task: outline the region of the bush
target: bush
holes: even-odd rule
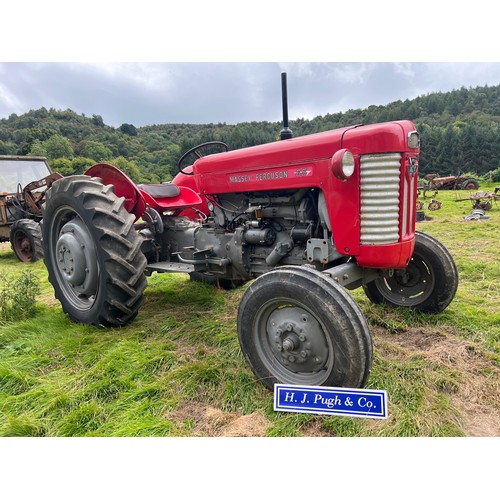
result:
[[[23,320],[34,316],[36,311],[36,297],[39,292],[39,282],[37,277],[29,270],[25,270],[17,278],[9,278],[4,275],[0,275],[0,322],[7,322]]]
[[[500,181],[500,167],[496,169],[488,172],[482,176],[484,180],[489,183],[499,183]]]

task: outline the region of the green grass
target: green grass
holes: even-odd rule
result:
[[[234,422],[237,417],[257,413],[264,416],[268,424],[261,434],[268,436],[454,436],[475,435],[473,407],[491,410],[492,415],[500,410],[499,380],[500,294],[500,203],[487,213],[489,220],[467,222],[462,219],[472,211],[470,202],[454,202],[458,193],[441,191],[436,198],[444,203],[440,211],[427,213],[433,220],[417,223],[417,229],[437,237],[452,253],[459,269],[460,283],[456,298],[445,312],[437,315],[423,315],[410,310],[397,310],[371,304],[361,290],[351,292],[369,321],[373,335],[375,354],[368,388],[388,390],[389,419],[383,420],[284,413],[273,411],[273,395],[258,382],[248,368],[239,347],[236,332],[236,311],[244,289],[223,291],[201,283],[191,282],[183,275],[154,275],[150,277],[143,307],[133,324],[117,329],[103,329],[71,323],[54,299],[43,263],[23,264],[17,261],[9,248],[0,249],[0,271],[5,279],[17,279],[28,269],[37,278],[39,289],[33,318],[0,322],[0,436],[182,436],[217,435],[224,423]]]

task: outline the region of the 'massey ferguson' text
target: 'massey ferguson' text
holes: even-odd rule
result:
[[[301,168],[274,170],[253,173],[234,175],[229,175],[228,178],[229,183],[238,183],[261,182],[271,181],[291,178],[304,177],[310,176],[314,170],[310,167],[299,167]]]

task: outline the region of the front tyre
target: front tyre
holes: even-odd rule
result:
[[[359,308],[347,292],[330,278],[313,269],[293,266],[284,266],[258,277],[247,289],[240,304],[238,314],[238,338],[245,357],[256,377],[268,388],[273,389],[275,383],[280,383],[319,386],[362,387],[366,382],[370,372],[372,360],[372,342],[367,323]]]
[[[63,178],[54,183],[48,192],[43,212],[42,235],[46,265],[50,282],[54,288],[56,298],[60,301],[63,309],[73,321],[100,326],[117,326],[126,324],[134,319],[142,303],[146,280],[145,273],[146,259],[140,250],[141,239],[134,227],[134,216],[124,208],[124,198],[117,198],[111,185],[104,186],[101,180],[83,175]]]
[[[372,303],[381,304],[387,304],[391,306],[412,308],[425,313],[438,313],[443,311],[454,298],[458,285],[458,272],[452,256],[442,244],[434,238],[421,232],[416,232],[415,250],[409,264],[405,269],[394,271],[392,276],[379,278],[363,286],[364,292]]]

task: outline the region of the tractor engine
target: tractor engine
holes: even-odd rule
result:
[[[301,189],[296,191],[276,191],[258,193],[226,194],[212,198],[208,203],[209,214],[203,224],[185,217],[166,217],[163,221],[163,230],[156,240],[152,239],[150,228],[143,231],[145,241],[143,250],[149,261],[151,270],[155,270],[156,248],[164,249],[159,261],[167,259],[172,267],[176,263],[193,266],[193,271],[207,274],[226,280],[247,281],[280,265],[301,265],[309,263],[319,266],[342,257],[325,237],[326,230],[318,212],[318,189]]]

